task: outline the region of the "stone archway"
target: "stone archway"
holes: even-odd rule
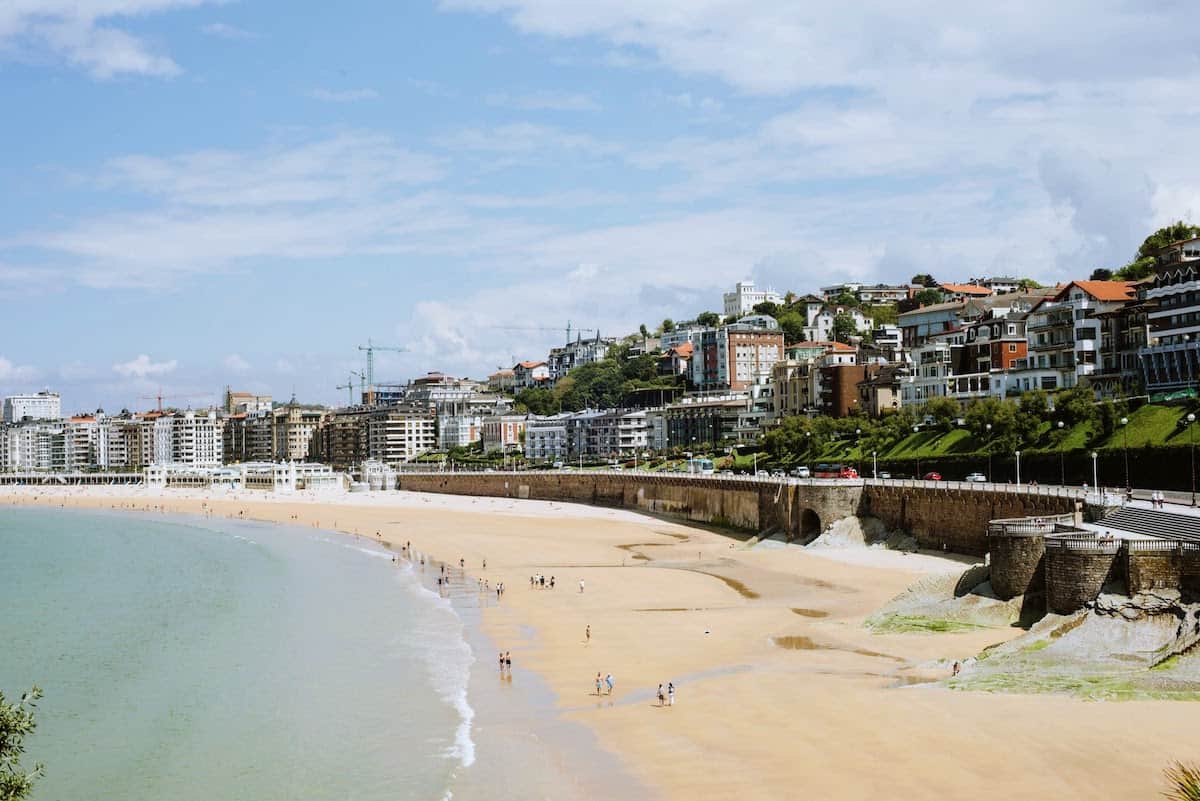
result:
[[[821,520],[818,514],[812,508],[803,508],[800,515],[800,519],[799,532],[797,538],[801,544],[807,544],[813,541],[816,537],[820,535],[823,529]]]

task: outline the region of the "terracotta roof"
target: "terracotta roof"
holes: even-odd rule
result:
[[[1132,300],[1135,295],[1134,286],[1136,282],[1126,281],[1107,281],[1082,280],[1070,282],[1054,297],[1058,299],[1067,293],[1072,286],[1076,286],[1097,300],[1106,301],[1119,301]]]
[[[527,369],[531,369],[542,366],[546,366],[546,362],[542,361],[521,361],[517,366]]]
[[[690,342],[686,342],[671,348],[670,347],[669,352],[682,357],[690,357],[694,351],[694,345]]]
[[[939,285],[939,288],[947,292],[968,295],[986,296],[994,294],[992,290],[985,287],[974,285],[965,285],[945,283]]]

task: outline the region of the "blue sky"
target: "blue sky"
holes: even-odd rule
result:
[[[11,0],[0,7],[0,304],[0,393],[49,387],[61,390],[67,410],[145,406],[142,394],[219,392],[226,385],[327,402],[346,397],[333,388],[363,363],[356,346],[370,337],[411,349],[380,358],[380,377],[396,380],[432,370],[481,376],[512,359],[542,356],[559,334],[505,331],[503,326],[584,326],[615,334],[720,306],[720,293],[742,277],[798,292],[841,279],[900,281],[919,271],[954,280],[998,272],[1061,281],[1124,262],[1149,230],[1172,219],[1194,219],[1200,196],[1193,11],[1185,1],[1013,3],[993,11],[936,1],[905,9],[880,1],[832,9],[785,0],[576,0],[463,0],[327,3],[182,0]]]

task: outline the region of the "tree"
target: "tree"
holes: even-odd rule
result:
[[[557,412],[559,402],[553,391],[544,387],[531,387],[523,390],[515,396],[515,404],[518,409],[523,408],[530,413],[537,415],[550,415]]]
[[[661,330],[665,333],[673,332],[676,327],[674,322],[671,318],[667,318],[662,321]]]
[[[806,320],[804,315],[794,310],[788,310],[780,315],[777,319],[781,330],[784,334],[785,344],[790,345],[804,340],[804,331]]]
[[[784,310],[780,306],[774,303],[768,301],[754,305],[752,311],[757,314],[761,314],[773,317],[777,317]]]
[[[927,288],[920,291],[914,295],[914,299],[919,305],[923,306],[936,304],[942,302],[942,294],[940,290],[931,288]]]
[[[701,313],[696,317],[696,321],[699,325],[709,327],[715,327],[720,324],[721,318],[717,313],[707,311]]]
[[[960,408],[957,402],[947,397],[935,397],[930,399],[924,404],[923,413],[927,416],[932,416],[936,425],[946,431],[951,430],[960,414]]]
[[[888,324],[894,325],[898,323],[898,311],[895,304],[880,304],[872,306],[865,312],[873,321],[876,326]]]
[[[938,287],[938,282],[929,274],[917,274],[912,277],[911,282],[912,285],[917,285],[929,288]]]
[[[1021,290],[1029,290],[1042,288],[1042,284],[1031,278],[1022,278],[1017,282],[1018,286]]]
[[[1152,274],[1158,251],[1162,248],[1175,242],[1200,236],[1200,227],[1179,221],[1173,224],[1159,229],[1147,237],[1139,248],[1132,261],[1115,272],[1115,279],[1129,281],[1140,280]]]
[[[860,302],[857,296],[850,292],[841,292],[834,300],[835,305],[850,307],[858,307]]]
[[[649,338],[649,331],[646,325],[644,323],[639,326],[639,330],[640,336],[644,339]]]
[[[20,765],[20,759],[24,752],[24,739],[36,729],[34,714],[37,700],[42,697],[41,689],[35,686],[14,703],[8,703],[0,691],[0,801],[20,801],[28,796],[35,780],[42,775],[44,768],[39,762],[29,771],[24,771]]]
[[[1105,268],[1096,268],[1090,276],[1089,280],[1096,281],[1109,281],[1113,280],[1113,271]]]
[[[834,317],[832,329],[832,335],[835,342],[848,343],[852,337],[857,335],[857,329],[853,317],[845,313],[839,313]]]

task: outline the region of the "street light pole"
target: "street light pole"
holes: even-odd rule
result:
[[[993,426],[989,423],[985,424],[986,437],[987,441],[986,443],[988,462],[988,468],[987,477],[988,481],[994,482],[995,480],[992,471],[992,455],[990,443],[990,433]]]
[[[1062,438],[1060,437],[1058,441],[1060,457],[1060,486],[1065,486],[1065,461],[1064,452],[1062,448]],[[1064,422],[1060,420],[1057,424],[1058,429],[1061,433],[1064,427]]]
[[[1020,456],[1021,454],[1019,450],[1015,451],[1016,467],[1016,482],[1017,486],[1021,486],[1020,469]]]
[[[1093,486],[1095,491],[1099,493],[1098,472],[1098,468],[1097,463],[1098,453],[1095,451],[1091,451],[1091,456],[1093,463]]]
[[[1190,457],[1191,479],[1191,506],[1196,507],[1196,472],[1195,455],[1194,432],[1194,424],[1196,417],[1195,413],[1190,413],[1186,416],[1189,433]]]
[[[921,479],[920,460],[919,454],[919,450],[916,450],[916,475],[913,477],[916,479]],[[914,434],[919,433],[919,427],[914,425],[913,430]]]
[[[873,478],[876,479],[878,478],[877,462],[877,452],[873,450],[872,454],[873,462]]]
[[[1125,486],[1127,490],[1131,488],[1128,455],[1127,428],[1128,418],[1123,416],[1120,420],[1123,433],[1123,450],[1125,478]]]

